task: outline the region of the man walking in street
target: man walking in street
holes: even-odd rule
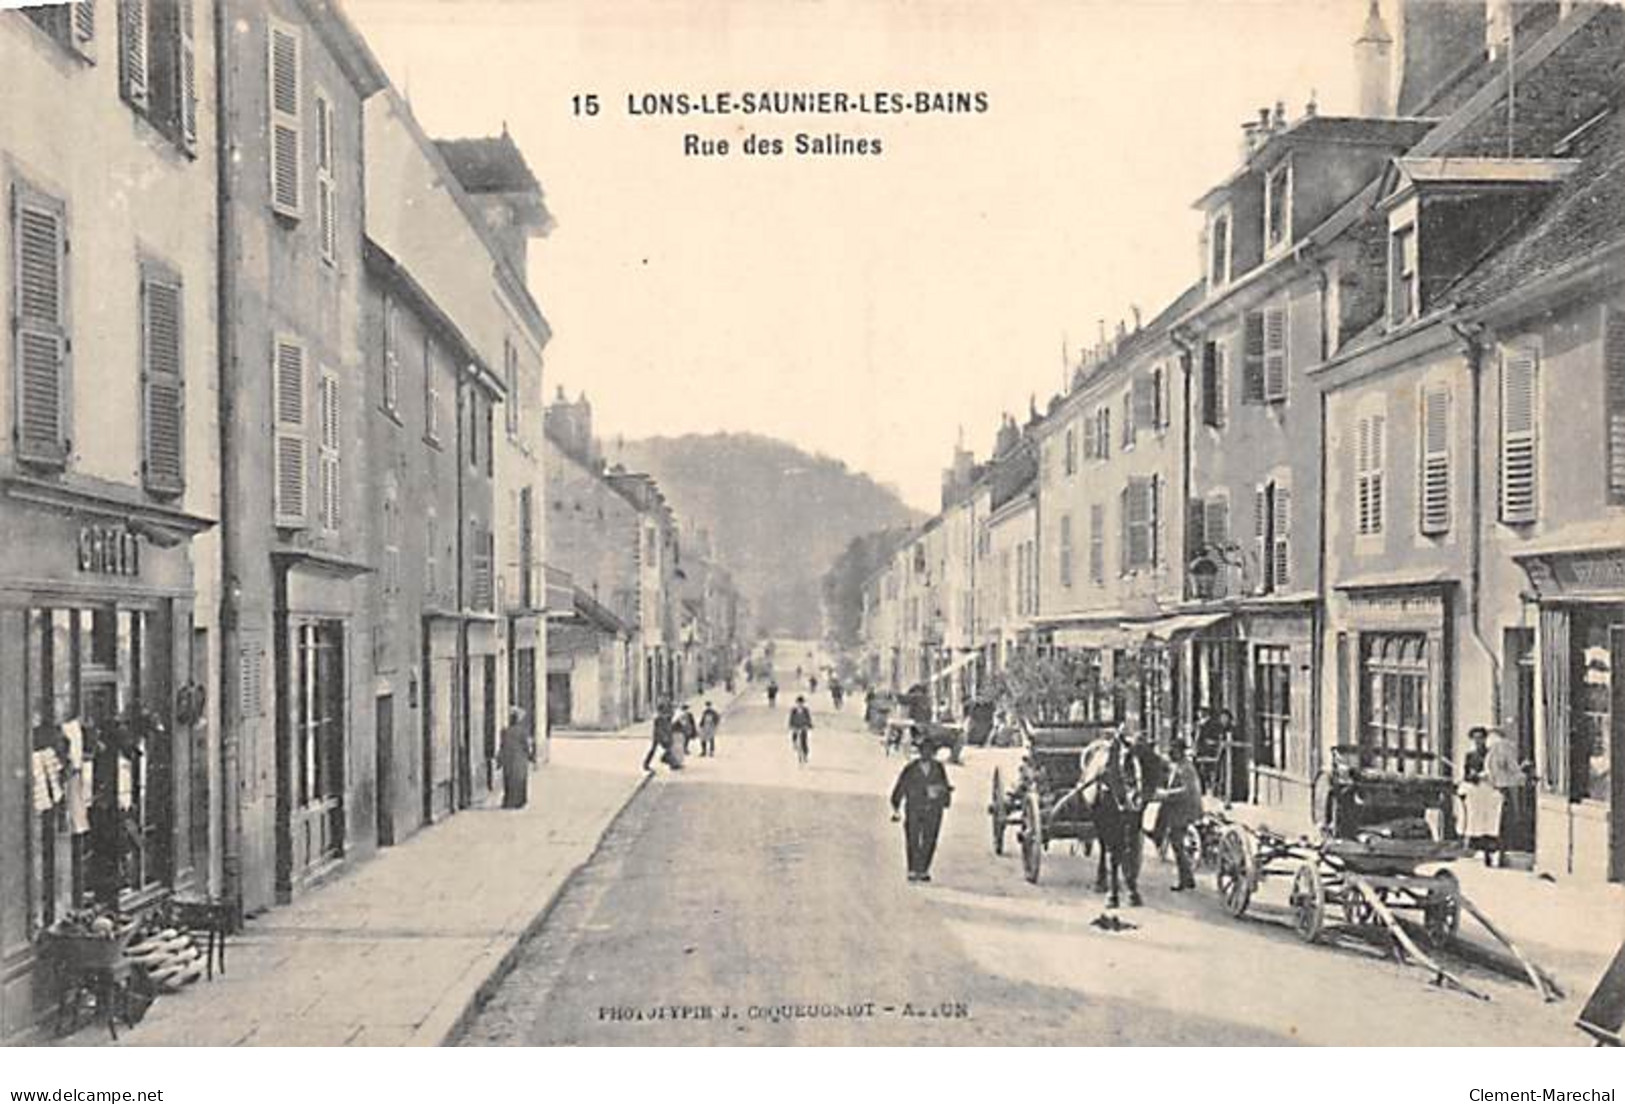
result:
[[[1484,778],[1502,797],[1499,822],[1497,866],[1506,867],[1508,851],[1525,850],[1523,829],[1526,800],[1526,777],[1515,746],[1501,729],[1491,727],[1484,761]]]
[[[651,744],[643,762],[643,771],[653,773],[652,762],[657,754],[674,769],[679,769],[679,764],[674,762],[671,754],[673,743],[673,726],[670,702],[661,701],[653,720]]]
[[[799,763],[804,766],[808,763],[810,751],[809,742],[809,734],[813,724],[810,712],[805,703],[805,697],[797,695],[796,702],[789,715],[789,727],[793,746]]]
[[[687,757],[690,752],[691,743],[697,736],[697,727],[689,706],[686,702],[681,705],[680,710],[673,723],[675,736],[680,738],[683,757]]]
[[[950,806],[952,789],[944,765],[935,757],[942,744],[928,740],[921,743],[919,756],[903,768],[890,795],[893,822],[899,821],[902,809],[909,882],[931,882],[930,870],[939,836],[943,811]]]
[[[1191,859],[1184,845],[1185,832],[1202,816],[1202,785],[1195,766],[1188,757],[1185,741],[1177,736],[1170,741],[1169,751],[1172,762],[1170,785],[1155,792],[1161,804],[1159,817],[1175,855],[1178,871],[1177,883],[1172,889],[1176,892],[1195,888]]]
[[[699,722],[699,729],[701,744],[701,757],[714,757],[716,733],[720,724],[720,715],[714,708],[711,702],[707,701]]]
[[[769,708],[776,708],[776,702],[779,691],[779,687],[775,679],[770,677],[766,690],[767,700]]]

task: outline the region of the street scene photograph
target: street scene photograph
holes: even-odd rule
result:
[[[1625,1012],[1625,4],[1570,0],[86,0],[0,9],[0,296],[10,319],[0,361],[0,1041],[17,1051],[9,1100],[146,1104],[217,1090],[425,1096],[468,1048],[1475,1047],[1619,1047]],[[1613,1102],[1620,1078],[1536,1058],[1518,1084],[1494,1067],[1422,1051],[1447,1100]],[[274,1076],[149,1064],[144,1050],[230,1048],[446,1048],[434,1066],[329,1060]],[[1206,1059],[1078,1091],[1231,1094],[1246,1087]],[[1372,1096],[1358,1055],[1268,1079],[1260,1095]],[[665,1092],[654,1064],[621,1090]]]

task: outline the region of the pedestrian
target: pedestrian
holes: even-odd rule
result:
[[[1202,817],[1202,784],[1194,764],[1188,756],[1185,740],[1176,736],[1169,743],[1169,753],[1173,763],[1168,786],[1155,791],[1160,804],[1159,817],[1175,855],[1178,873],[1177,883],[1172,889],[1177,892],[1195,888],[1191,859],[1184,845],[1184,837],[1190,826]]]
[[[818,676],[814,675],[809,678],[809,692],[815,694],[816,694],[819,682]]]
[[[699,722],[699,730],[701,742],[701,757],[714,757],[716,736],[721,718],[711,702],[707,701]]]
[[[689,706],[686,702],[681,705],[680,710],[673,723],[674,727],[674,734],[679,737],[683,757],[687,757],[690,752],[691,743],[697,736],[697,726]]]
[[[657,754],[673,769],[681,769],[681,763],[674,760],[672,752],[674,744],[672,714],[670,703],[663,700],[657,708],[653,721],[651,744],[642,763],[644,771],[653,773],[652,762]]]
[[[1235,760],[1237,749],[1233,716],[1229,709],[1220,708],[1212,724],[1212,741],[1216,756],[1213,784],[1218,795],[1228,808],[1234,796],[1234,787],[1237,774]]]
[[[516,706],[510,709],[508,721],[501,734],[499,748],[499,762],[503,775],[503,809],[524,808],[528,800],[528,774],[535,757],[534,743],[530,736],[523,709]]]
[[[766,690],[768,704],[770,708],[776,707],[776,701],[779,691],[779,687],[775,679],[770,677]]]
[[[790,712],[788,725],[793,746],[799,763],[803,766],[807,764],[810,755],[809,734],[813,726],[810,710],[806,706],[804,697],[798,695],[795,705]]]
[[[1498,823],[1498,845],[1497,866],[1506,867],[1508,851],[1523,850],[1523,816],[1526,793],[1526,777],[1514,745],[1499,728],[1489,728],[1484,765],[1484,779],[1502,797]]]
[[[1067,721],[1071,724],[1077,724],[1086,723],[1088,719],[1088,708],[1082,697],[1074,697],[1068,706]]]
[[[1206,706],[1199,706],[1196,713],[1194,759],[1198,775],[1202,782],[1204,794],[1215,794],[1217,790],[1220,737],[1217,722],[1212,710]]]
[[[938,741],[926,740],[920,744],[920,755],[908,763],[900,773],[890,796],[893,822],[903,821],[909,882],[931,882],[930,871],[938,840],[943,812],[950,806],[952,790],[944,765],[935,756],[942,746]]]
[[[829,689],[834,710],[838,712],[842,710],[845,692],[844,687],[838,679],[832,679],[829,685]]]

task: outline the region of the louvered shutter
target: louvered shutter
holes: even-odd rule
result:
[[[1160,476],[1154,474],[1145,484],[1147,523],[1147,561],[1153,568],[1162,562],[1161,548],[1162,542],[1162,488]]]
[[[132,104],[144,111],[148,106],[149,84],[148,57],[148,0],[118,0],[119,24],[120,87],[122,96]]]
[[[1273,573],[1272,583],[1276,591],[1284,590],[1290,583],[1291,492],[1289,484],[1284,481],[1277,481],[1273,486],[1273,529],[1272,533]]]
[[[1097,450],[1097,425],[1093,416],[1084,416],[1083,421],[1083,453],[1084,457],[1091,460],[1096,458]]]
[[[195,0],[179,0],[177,21],[175,91],[178,100],[175,117],[178,121],[179,140],[188,153],[196,150],[198,136],[195,29]]]
[[[1090,506],[1090,571],[1091,579],[1096,582],[1104,582],[1105,506],[1097,503]]]
[[[96,13],[94,0],[83,0],[70,4],[70,18],[69,35],[73,49],[86,60],[94,60],[95,52]]]
[[[1269,403],[1284,401],[1287,395],[1287,316],[1284,306],[1271,306],[1264,310],[1262,316],[1263,340],[1263,399]]]
[[[1213,546],[1222,548],[1228,545],[1230,540],[1228,498],[1222,495],[1217,495],[1206,500],[1204,529],[1207,542]]]
[[[1152,379],[1153,423],[1158,430],[1166,429],[1168,422],[1167,382],[1171,373],[1160,365],[1153,371]]]
[[[399,399],[399,381],[400,375],[398,333],[398,308],[393,297],[386,296],[383,301],[384,321],[383,348],[383,405],[392,413],[398,409]]]
[[[1605,394],[1607,425],[1608,471],[1608,490],[1610,503],[1625,504],[1625,311],[1610,308],[1607,313],[1604,354],[1606,375]]]
[[[1119,512],[1120,532],[1119,576],[1126,575],[1131,567],[1131,503],[1132,495],[1130,486],[1125,486],[1120,492]]]
[[[333,373],[324,371],[320,376],[319,389],[319,469],[318,476],[321,522],[324,529],[334,531],[340,529],[342,520],[341,509],[342,490],[340,446],[340,402],[338,380]]]
[[[1501,379],[1501,493],[1500,512],[1503,523],[1526,523],[1536,519],[1537,471],[1536,407],[1537,403],[1537,359],[1535,350],[1525,347],[1503,349]]]
[[[317,167],[318,231],[322,256],[329,261],[335,260],[337,248],[336,213],[336,192],[334,180],[334,123],[332,103],[327,97],[319,95],[315,98],[317,137]]]
[[[1157,427],[1157,403],[1156,398],[1157,380],[1151,373],[1135,379],[1133,384],[1134,420],[1137,429],[1142,427],[1152,431]]]
[[[67,363],[69,349],[67,321],[67,245],[64,208],[61,203],[15,184],[12,193],[12,237],[14,245],[14,289],[15,439],[19,461],[61,467],[66,461]]]
[[[1126,449],[1131,447],[1135,444],[1136,424],[1136,415],[1133,391],[1131,390],[1122,395],[1122,424],[1121,428],[1122,438],[1122,447]]]
[[[1357,424],[1356,461],[1355,465],[1356,481],[1356,512],[1358,533],[1363,535],[1371,532],[1370,519],[1370,489],[1368,479],[1371,422],[1369,418],[1359,418]]]
[[[1193,499],[1188,503],[1185,538],[1187,553],[1187,562],[1194,559],[1203,552],[1207,545],[1205,507],[1204,503],[1199,499]]]
[[[1216,427],[1220,426],[1218,371],[1218,352],[1216,343],[1210,341],[1204,343],[1202,350],[1201,379],[1202,418],[1205,425]]]
[[[1109,459],[1111,452],[1111,407],[1103,406],[1099,409],[1100,427],[1097,438],[1097,442],[1100,447],[1100,459]]]
[[[1450,392],[1446,387],[1425,388],[1422,395],[1419,488],[1419,526],[1424,534],[1435,535],[1449,531],[1451,509],[1450,492],[1449,413]]]
[[[153,493],[173,495],[184,491],[184,388],[181,285],[178,280],[166,274],[145,273],[142,286],[142,359],[144,454],[143,485]]]
[[[273,368],[274,376],[275,433],[274,448],[275,483],[274,488],[276,524],[288,527],[302,527],[307,521],[307,445],[305,431],[305,350],[296,341],[279,338],[275,347]]]
[[[272,24],[269,29],[268,46],[268,81],[270,144],[271,203],[276,212],[296,218],[301,214],[301,70],[300,41],[296,30]]]
[[[1150,562],[1150,501],[1152,492],[1149,479],[1131,478],[1125,490],[1124,507],[1125,529],[1127,535],[1125,557],[1126,565],[1130,570],[1145,566]]]
[[[1247,403],[1262,403],[1265,397],[1264,363],[1265,351],[1265,321],[1263,312],[1252,311],[1245,314],[1243,322],[1243,375],[1242,402]]]
[[[1255,561],[1258,566],[1258,589],[1266,592],[1269,588],[1273,562],[1272,551],[1268,543],[1269,515],[1269,501],[1267,489],[1264,485],[1256,485],[1254,499],[1254,527]]]
[[[1368,479],[1370,487],[1371,526],[1369,530],[1373,534],[1382,532],[1385,506],[1385,415],[1373,415],[1370,420],[1370,450]]]

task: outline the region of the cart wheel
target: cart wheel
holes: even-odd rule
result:
[[[1026,793],[1023,809],[1021,840],[1024,875],[1030,883],[1037,884],[1040,876],[1044,843],[1039,800],[1036,790],[1030,789]]]
[[[1368,928],[1376,922],[1375,914],[1370,904],[1352,881],[1346,881],[1341,894],[1341,906],[1346,923],[1353,928]]]
[[[1295,929],[1304,941],[1310,943],[1317,941],[1325,925],[1326,909],[1323,880],[1317,864],[1314,860],[1305,860],[1298,867],[1294,874],[1289,900],[1292,909]]]
[[[1430,942],[1436,947],[1446,944],[1454,938],[1459,930],[1461,916],[1460,887],[1457,877],[1450,870],[1441,870],[1432,875],[1436,886],[1430,890],[1424,909],[1424,930]]]
[[[1251,834],[1236,824],[1226,828],[1219,844],[1216,883],[1220,897],[1227,911],[1238,918],[1246,912],[1253,891],[1256,878],[1256,850]]]
[[[994,854],[1000,855],[1004,854],[1004,840],[1006,828],[1005,794],[1002,773],[999,768],[995,768],[992,777],[990,802],[989,806]]]
[[[1190,867],[1193,870],[1202,867],[1204,859],[1202,834],[1198,826],[1194,823],[1187,826],[1177,843],[1184,851]]]

